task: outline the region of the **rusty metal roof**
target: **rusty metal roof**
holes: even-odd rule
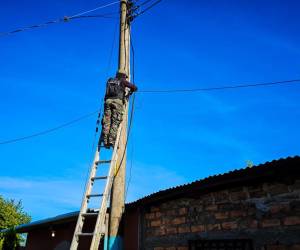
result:
[[[264,181],[289,180],[287,179],[295,178],[300,176],[300,159],[299,155],[294,157],[283,158],[261,164],[256,166],[239,169],[222,174],[215,175],[186,184],[174,187],[151,194],[126,205],[127,208],[133,208],[137,206],[141,206],[148,205],[180,197],[186,197],[193,196],[232,187],[236,187],[242,185],[260,183]]]

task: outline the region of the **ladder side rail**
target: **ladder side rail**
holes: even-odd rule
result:
[[[90,250],[98,250],[101,238],[101,235],[106,233],[105,232],[104,227],[106,214],[110,195],[112,187],[114,176],[114,171],[117,163],[118,157],[117,151],[118,149],[121,135],[123,126],[120,124],[118,133],[114,149],[110,166],[104,193],[103,192],[103,197],[101,203],[101,205],[97,219],[94,233],[90,248]]]
[[[87,209],[88,203],[88,197],[87,195],[91,193],[93,180],[92,182],[92,177],[95,177],[97,169],[97,165],[96,162],[99,161],[100,153],[96,150],[92,167],[90,171],[89,177],[86,186],[85,191],[80,210],[77,221],[71,245],[70,250],[77,250],[79,242],[79,237],[76,235],[82,231],[82,228],[84,223],[84,219],[85,219],[82,215],[82,213],[85,213]]]

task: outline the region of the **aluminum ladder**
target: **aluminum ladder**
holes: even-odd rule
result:
[[[117,150],[119,146],[122,129],[122,122],[119,127],[115,144],[111,160],[100,160],[100,153],[102,146],[99,150],[96,150],[95,156],[90,171],[89,178],[86,184],[85,194],[84,194],[79,215],[73,236],[71,245],[70,250],[78,250],[79,242],[82,237],[92,237],[92,238],[89,250],[98,250],[101,239],[105,234],[106,214],[110,196],[113,182],[115,174],[116,166],[118,158]],[[93,232],[83,232],[83,228],[85,221],[87,217],[97,217],[96,223]],[[90,210],[88,207],[89,200],[92,198],[96,198],[98,197],[102,198],[99,211],[90,212]],[[106,180],[106,182],[103,194],[92,193],[92,190],[94,182],[100,180]],[[102,164],[110,164],[107,176],[96,176],[97,172],[97,168]]]

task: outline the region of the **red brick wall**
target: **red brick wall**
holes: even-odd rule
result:
[[[229,189],[201,195],[197,198],[185,198],[169,201],[158,205],[152,206],[145,211],[143,218],[142,249],[169,250],[184,250],[188,249],[188,241],[196,239],[252,239],[255,249],[269,249],[273,250],[290,249],[300,249],[300,180],[290,184],[280,183],[266,183],[253,186],[247,186]]]

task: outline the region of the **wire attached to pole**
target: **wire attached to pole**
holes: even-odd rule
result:
[[[289,80],[270,82],[261,83],[243,84],[231,85],[202,88],[181,89],[162,89],[144,90],[140,90],[139,93],[177,93],[192,92],[211,91],[221,90],[234,89],[244,88],[257,87],[270,86],[275,85],[279,85],[295,83],[300,83],[300,79],[292,79],[294,80]]]
[[[69,21],[74,19],[89,18],[114,18],[114,14],[119,13],[117,12],[116,12],[98,15],[84,15],[86,14],[97,11],[97,10],[105,8],[116,4],[120,1],[116,1],[111,3],[99,6],[99,7],[89,10],[81,12],[71,16],[65,16],[52,21],[50,21],[43,23],[26,27],[20,28],[12,31],[0,33],[0,37],[10,35],[21,32],[30,30],[32,29],[44,27],[52,24],[69,22]]]
[[[32,138],[37,137],[48,134],[61,129],[65,127],[67,127],[71,125],[79,122],[90,117],[99,112],[98,110],[93,112],[92,112],[82,116],[78,118],[65,123],[53,128],[49,129],[39,132],[26,136],[21,137],[4,141],[0,142],[0,145],[15,143],[21,141],[27,140]]]

